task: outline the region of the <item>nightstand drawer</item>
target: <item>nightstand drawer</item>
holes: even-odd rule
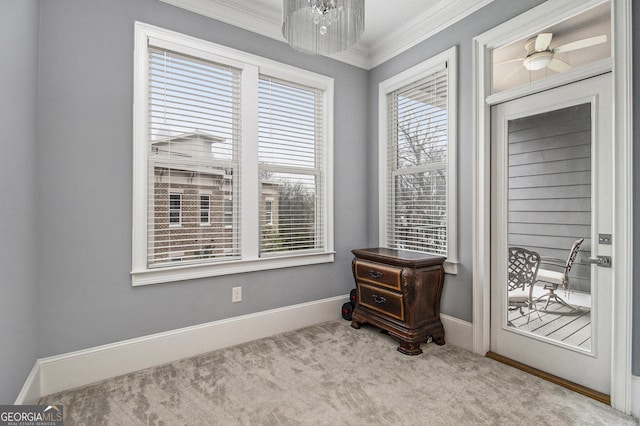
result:
[[[401,289],[401,268],[396,268],[372,262],[357,260],[355,270],[357,279],[370,282],[380,286],[383,286],[400,291]]]
[[[358,304],[374,310],[404,322],[404,309],[402,295],[381,288],[368,285],[369,284],[360,283],[358,287],[359,293]]]

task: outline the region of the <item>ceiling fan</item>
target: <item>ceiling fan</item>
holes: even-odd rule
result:
[[[525,44],[525,48],[527,52],[525,57],[508,60],[495,64],[499,65],[516,62],[522,62],[521,66],[505,77],[503,83],[514,77],[522,68],[533,71],[542,69],[546,67],[559,73],[568,71],[572,67],[568,63],[556,57],[556,53],[563,53],[590,47],[607,42],[607,35],[600,35],[571,42],[551,49],[550,45],[553,37],[553,33],[541,33],[536,36],[529,39]]]

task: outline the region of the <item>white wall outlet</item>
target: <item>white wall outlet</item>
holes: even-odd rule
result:
[[[232,303],[241,302],[242,298],[242,287],[233,287],[232,290]]]

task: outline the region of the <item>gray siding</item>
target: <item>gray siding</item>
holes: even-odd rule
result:
[[[577,259],[590,255],[591,215],[591,112],[590,103],[509,121],[508,129],[509,153],[509,192],[508,245],[528,248],[545,256],[566,259],[574,240],[585,238]],[[590,266],[575,263],[570,274],[570,288],[585,292],[590,292]]]

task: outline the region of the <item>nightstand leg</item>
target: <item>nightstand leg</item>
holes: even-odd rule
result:
[[[401,340],[400,342],[400,346],[398,346],[397,350],[402,353],[408,355],[413,356],[418,355],[423,353],[423,352],[420,348],[420,342],[408,342]]]
[[[435,344],[440,346],[445,345],[445,340],[444,338],[445,334],[444,329],[442,325],[439,325],[433,333],[432,336],[433,341]]]

